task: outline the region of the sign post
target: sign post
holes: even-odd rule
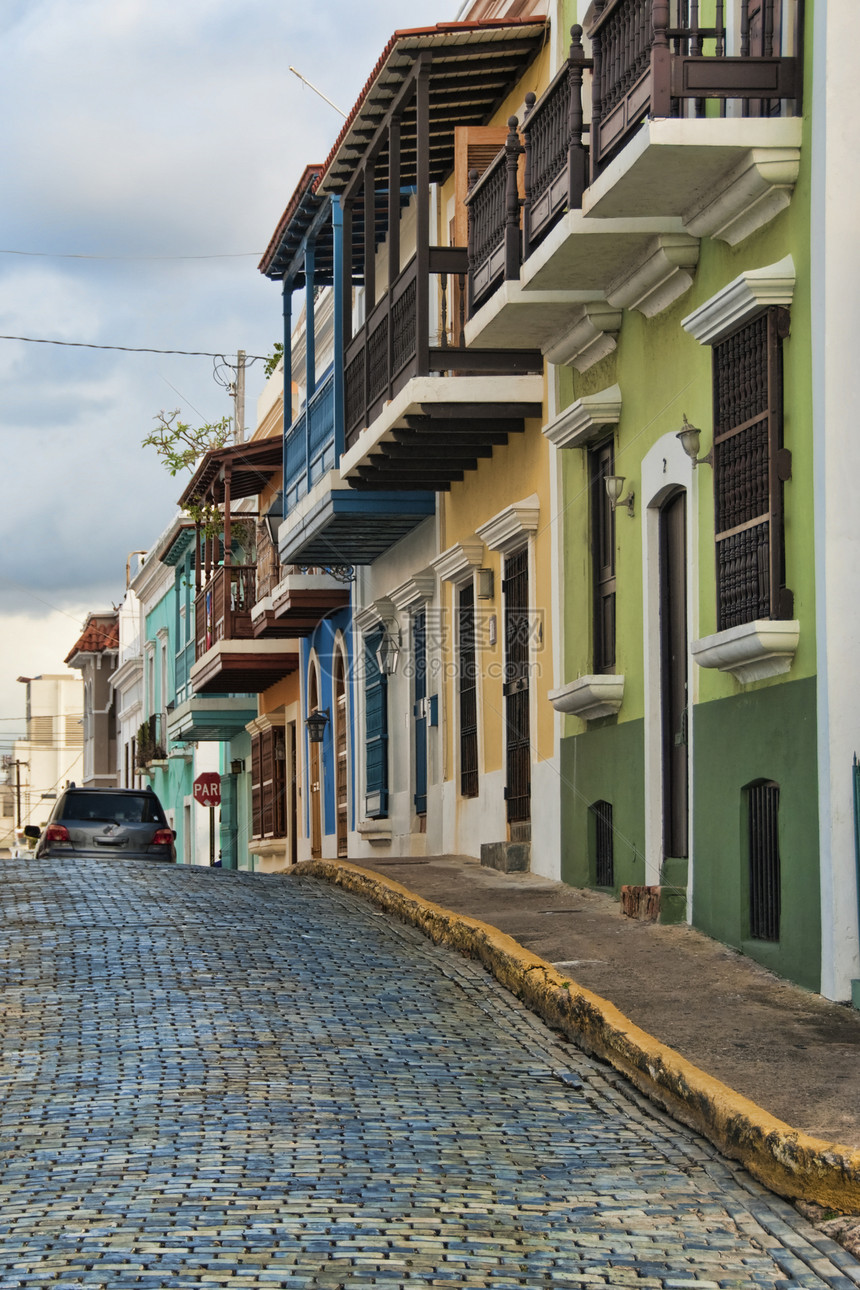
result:
[[[216,772],[203,772],[198,775],[193,784],[193,795],[196,802],[210,809],[209,850],[209,865],[213,868],[215,860],[215,817],[214,812],[221,804],[221,776]]]

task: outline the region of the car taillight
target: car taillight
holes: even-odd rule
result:
[[[172,845],[174,838],[174,833],[170,828],[158,829],[151,840],[151,845]]]
[[[58,824],[50,824],[46,829],[43,836],[44,840],[48,842],[70,842],[70,837],[68,830],[65,826]]]

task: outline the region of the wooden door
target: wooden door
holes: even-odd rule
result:
[[[663,857],[687,858],[688,854],[688,808],[689,788],[688,745],[688,644],[686,578],[686,493],[678,492],[665,504],[660,513],[660,624],[663,815]]]
[[[505,681],[504,686],[506,749],[506,784],[507,818],[509,823],[530,821],[530,763],[529,622],[528,549],[524,548],[506,558],[504,586],[505,654]]]

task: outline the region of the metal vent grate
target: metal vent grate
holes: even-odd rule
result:
[[[747,787],[749,835],[749,902],[751,939],[775,942],[780,939],[780,866],[778,820],[779,814],[779,785],[773,782],[765,782]]]
[[[589,807],[594,823],[595,886],[610,887],[614,885],[614,854],[613,809],[612,804],[606,801],[597,801]]]

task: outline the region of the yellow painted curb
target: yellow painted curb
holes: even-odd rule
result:
[[[317,860],[301,863],[281,872],[290,876],[312,876],[343,887],[419,928],[434,942],[465,952],[482,963],[500,982],[531,1009],[584,1050],[608,1062],[661,1108],[711,1141],[726,1157],[740,1161],[755,1177],[773,1191],[788,1198],[809,1200],[845,1212],[860,1212],[860,1151],[809,1136],[788,1126],[637,1027],[610,1002],[581,987],[492,925],[424,900],[399,883],[344,861]]]

